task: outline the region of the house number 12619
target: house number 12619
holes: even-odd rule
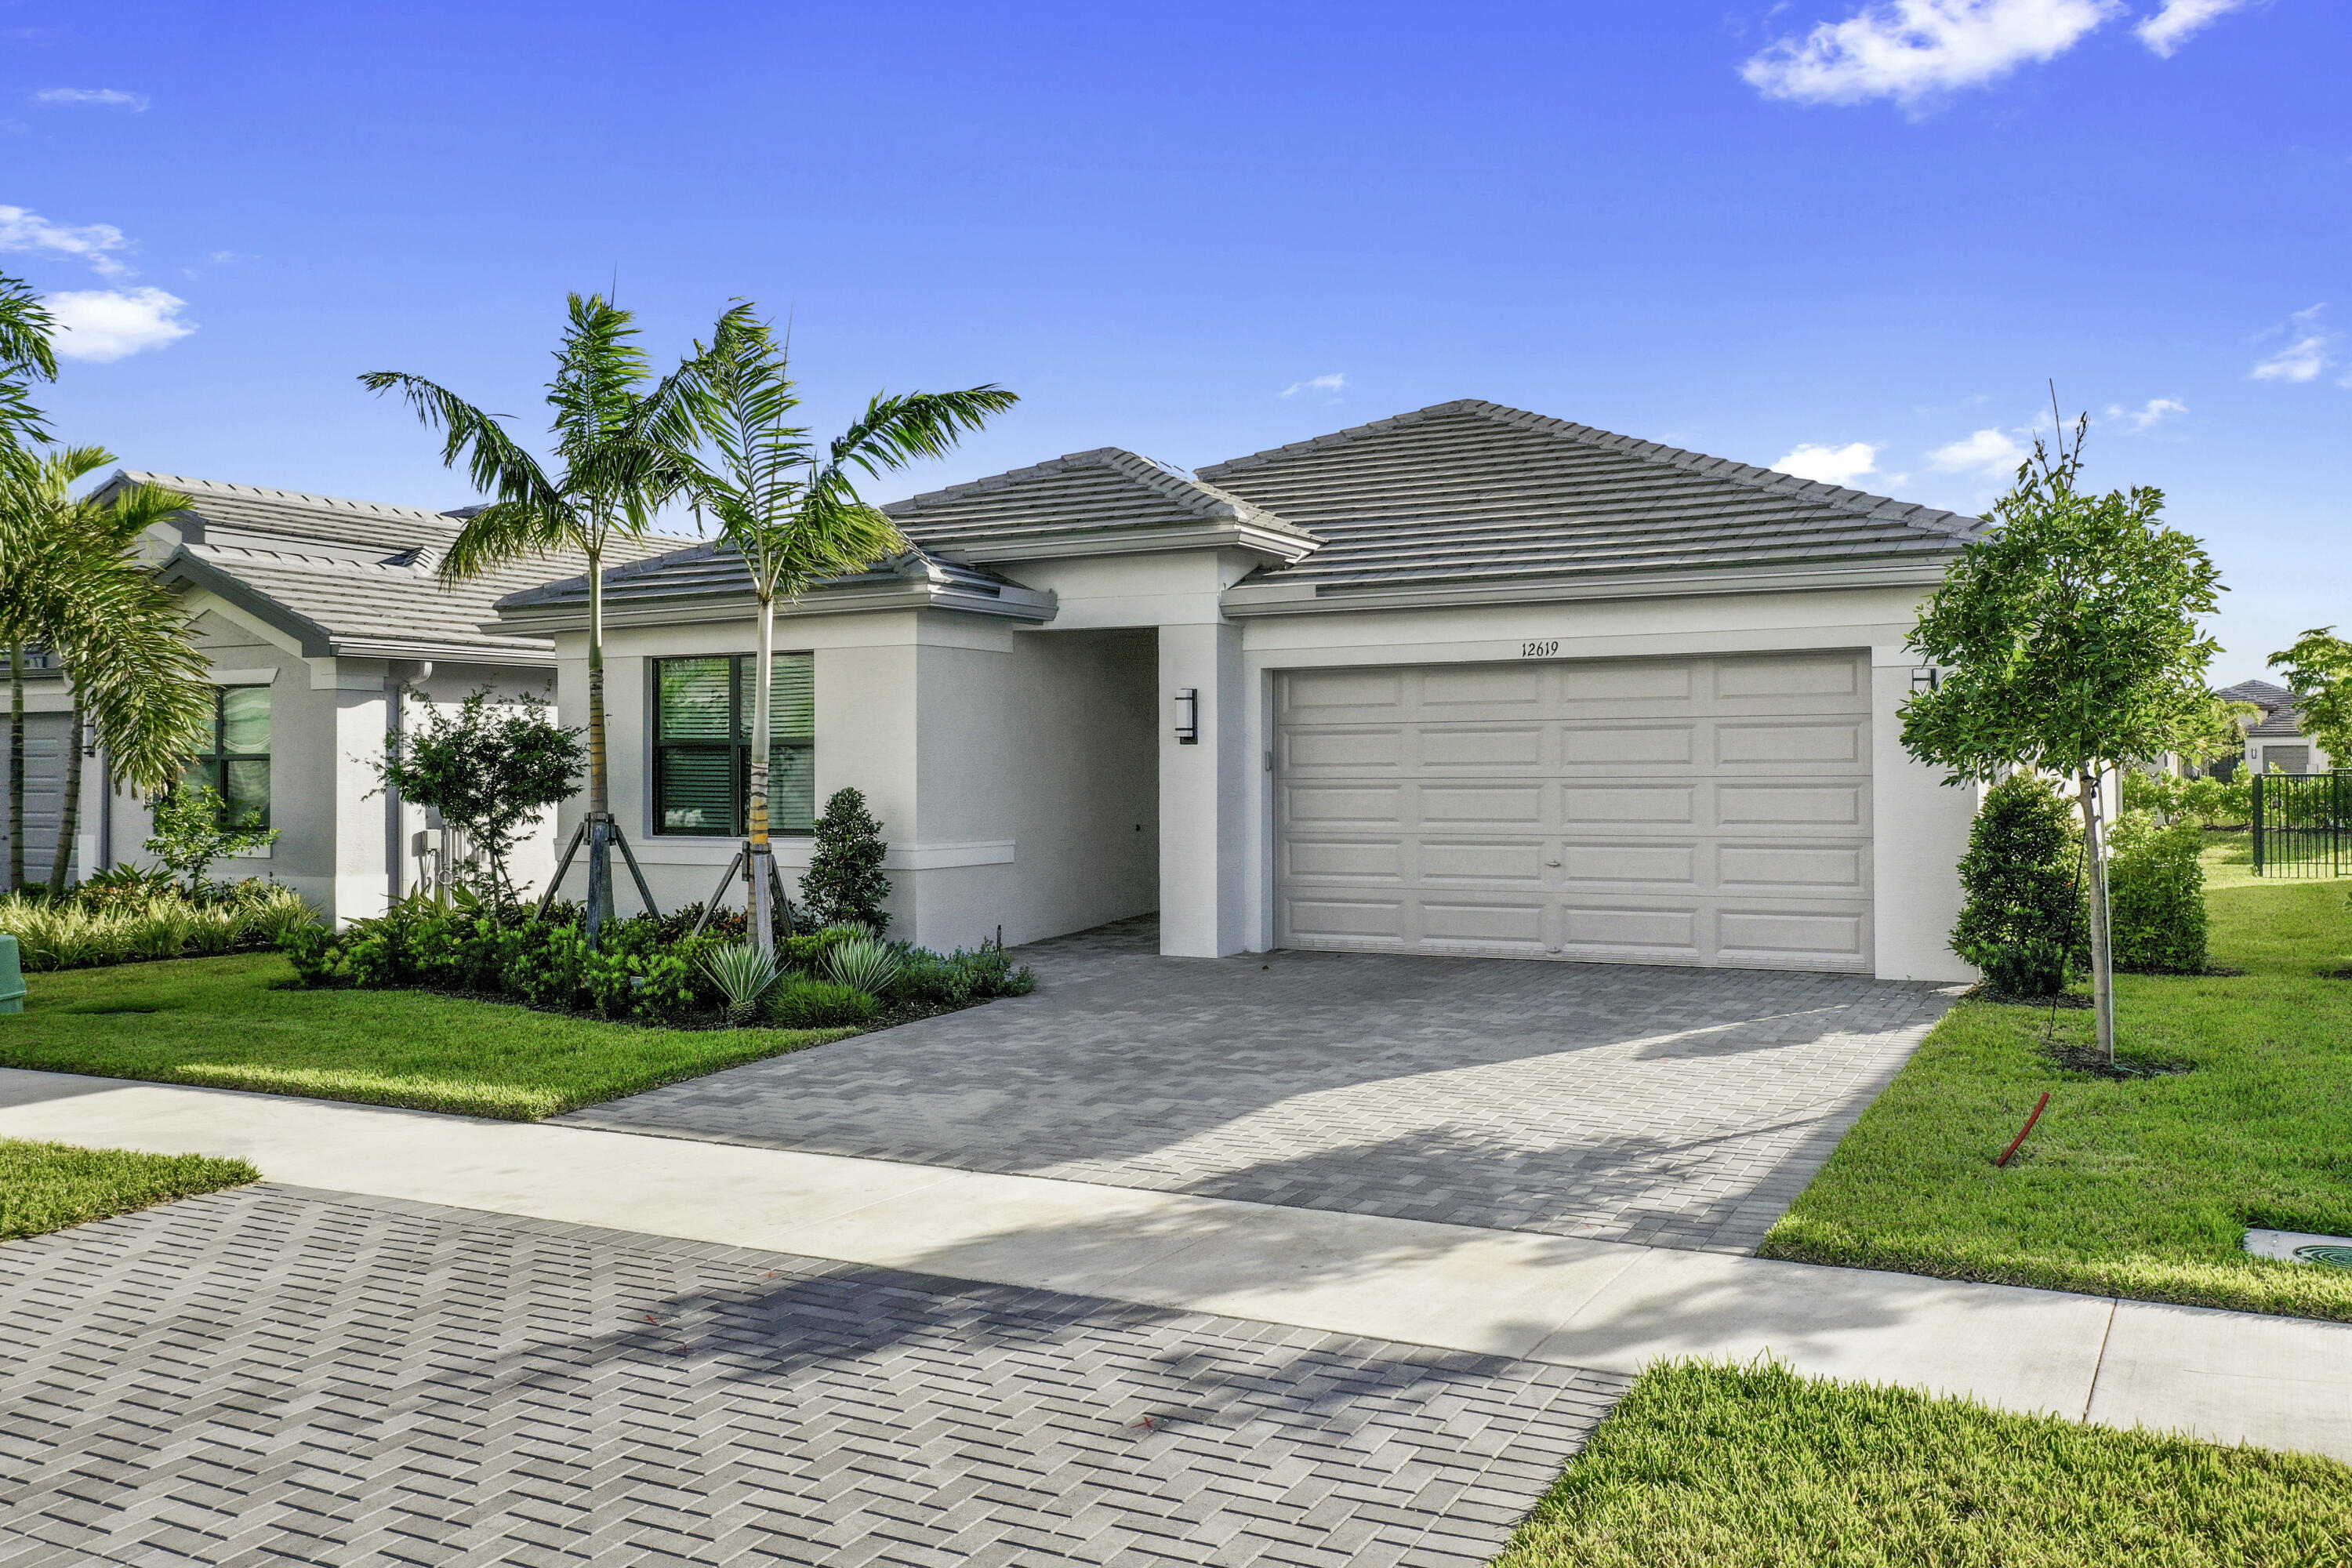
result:
[[[1559,639],[1524,641],[1521,646],[1521,657],[1526,658],[1549,658],[1558,656],[1560,645]]]

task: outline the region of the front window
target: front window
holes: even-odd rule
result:
[[[215,788],[222,801],[224,824],[270,826],[271,688],[266,686],[214,687],[213,715],[206,743],[182,776],[185,784]]]
[[[747,830],[751,719],[755,698],[756,656],[719,656],[655,660],[655,832],[670,836],[738,837]],[[769,806],[770,830],[777,835],[807,835],[814,825],[813,654],[803,652],[774,655],[772,698]]]

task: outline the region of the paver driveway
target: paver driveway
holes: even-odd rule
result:
[[[703,1565],[1293,1564],[1304,1568],[1470,1568],[1491,1557],[1625,1385],[1623,1377],[1013,1289],[971,1286],[858,1267],[348,1194],[257,1185],[0,1247],[0,1568],[118,1563],[215,1568],[604,1564]]]
[[[1160,958],[1149,918],[1020,950],[1040,978],[1036,993],[673,1085],[561,1119],[599,1127],[1189,1193],[1273,1204],[1718,1250],[1750,1251],[1949,1003],[1937,987],[1823,974],[1292,952],[1212,961]]]

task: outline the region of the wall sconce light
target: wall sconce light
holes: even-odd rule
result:
[[[1177,689],[1174,700],[1175,721],[1174,732],[1178,743],[1188,745],[1198,744],[1198,689],[1190,688]]]
[[[1914,693],[1933,693],[1940,688],[1940,671],[1937,667],[1916,667],[1911,673],[1911,689]]]

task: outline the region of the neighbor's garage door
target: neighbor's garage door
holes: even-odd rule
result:
[[[1871,966],[1868,689],[1864,655],[1842,653],[1287,671],[1278,684],[1277,942],[1288,946],[1868,972]]]

